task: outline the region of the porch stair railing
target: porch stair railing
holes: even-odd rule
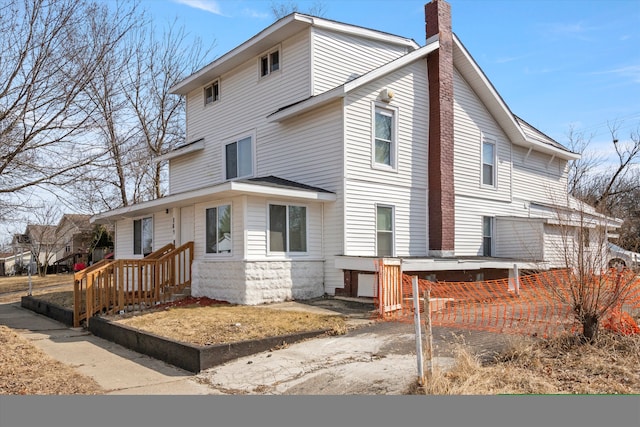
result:
[[[179,293],[191,285],[191,271],[194,247],[193,241],[176,248],[173,244],[167,245],[140,259],[103,260],[81,271],[74,274],[74,327],[80,326],[81,322],[98,313],[111,314],[147,308],[163,302],[169,301],[174,294]]]

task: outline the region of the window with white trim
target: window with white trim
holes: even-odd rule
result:
[[[226,204],[206,209],[205,214],[205,224],[206,228],[205,245],[205,252],[208,254],[216,254],[231,253],[232,248],[231,229],[231,205]]]
[[[300,253],[307,252],[307,208],[303,206],[289,205],[269,204],[269,248],[270,252],[296,252]]]
[[[493,256],[494,232],[494,217],[482,216],[483,224],[483,255],[488,257]]]
[[[379,257],[394,256],[394,216],[393,207],[378,205],[376,208],[376,255]]]
[[[373,128],[373,157],[375,166],[395,168],[396,158],[396,111],[391,109],[383,108],[376,106],[374,110]]]
[[[280,69],[280,50],[276,49],[260,57],[260,62],[259,60],[260,68],[260,77],[265,77],[276,71]]]
[[[204,93],[205,105],[211,104],[219,100],[220,96],[220,83],[218,79],[211,84],[204,88]]]
[[[134,239],[133,246],[133,253],[136,255],[142,255],[146,256],[152,252],[153,236],[153,228],[152,217],[146,217],[144,218],[133,220],[133,235]]]
[[[487,186],[496,187],[496,172],[495,168],[496,162],[496,144],[494,140],[484,138],[482,145],[482,172],[481,170],[482,178],[482,185]]]
[[[225,144],[225,163],[226,179],[230,179],[248,177],[253,175],[253,140],[252,136],[247,136],[229,143]]]

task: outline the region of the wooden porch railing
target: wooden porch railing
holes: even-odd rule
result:
[[[124,259],[101,261],[74,275],[74,326],[78,327],[82,321],[98,313],[111,314],[147,307],[169,300],[173,294],[180,292],[186,287],[191,285],[191,267],[193,259],[193,241],[176,248],[173,244],[167,245],[142,259]]]

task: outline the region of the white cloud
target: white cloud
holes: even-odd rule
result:
[[[631,65],[614,68],[607,70],[596,72],[590,73],[596,75],[605,75],[607,74],[612,75],[616,75],[622,78],[630,79],[633,83],[640,83],[640,64],[635,65]]]
[[[218,15],[222,15],[219,4],[217,0],[173,0],[174,2],[205,11]]]

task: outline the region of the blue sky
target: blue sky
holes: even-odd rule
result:
[[[631,131],[640,128],[640,0],[511,0],[451,0],[453,29],[514,113],[565,145],[570,127],[592,135],[593,151],[611,150],[611,138],[607,124],[618,123],[620,141],[628,140]],[[271,0],[144,0],[141,4],[150,11],[158,26],[176,18],[191,34],[209,42],[215,39],[213,57],[219,56],[256,34],[274,21],[271,11]],[[316,4],[323,4],[325,18],[412,38],[421,45],[425,43],[423,7],[426,1],[402,0],[342,0],[304,1],[293,1],[303,13]],[[278,3],[293,3],[287,0]]]

